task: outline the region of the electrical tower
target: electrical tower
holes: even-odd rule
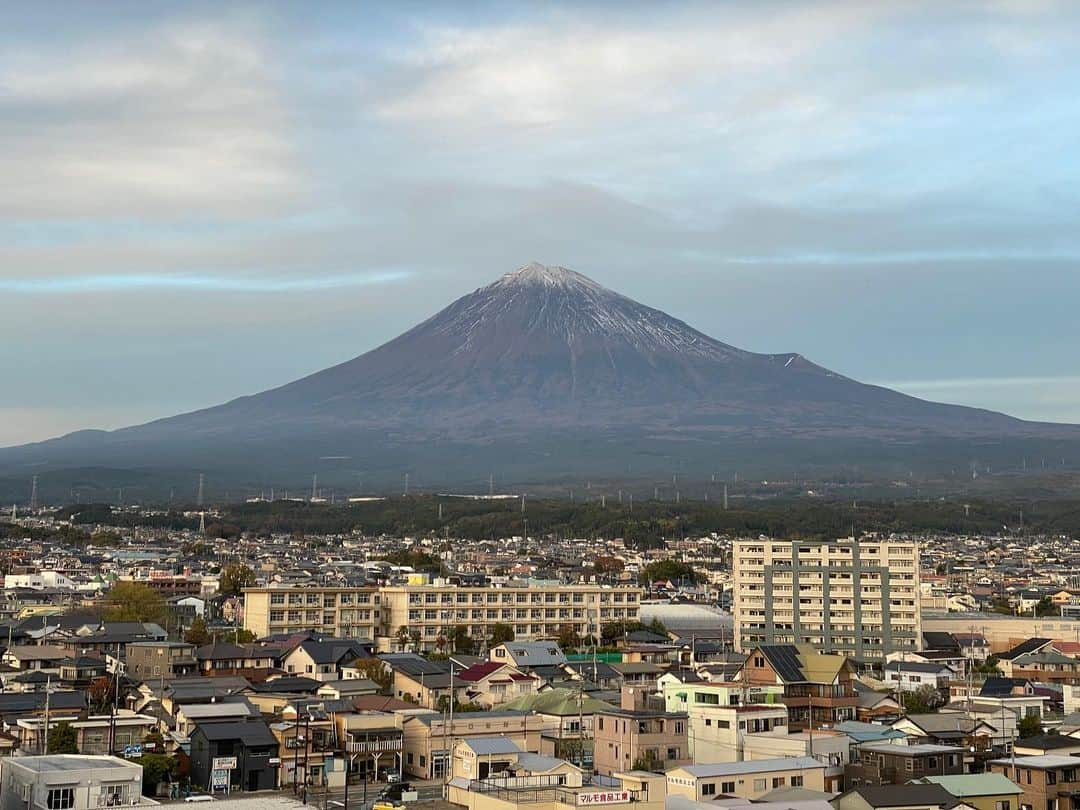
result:
[[[32,478],[32,485],[30,501],[30,507],[31,511],[36,511],[38,507],[38,476],[34,475]]]
[[[198,478],[197,501],[197,506],[202,507],[205,501],[205,475],[201,472]]]

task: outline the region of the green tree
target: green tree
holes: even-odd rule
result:
[[[580,646],[580,638],[574,628],[573,624],[566,623],[559,626],[558,630],[557,641],[560,647],[567,652],[575,650]]]
[[[1033,714],[1031,715],[1026,715],[1019,721],[1018,728],[1018,735],[1022,740],[1042,734],[1042,728],[1040,716]]]
[[[146,736],[143,741],[143,746],[144,750],[156,753],[160,753],[164,752],[165,741],[161,731],[154,727]]]
[[[1042,597],[1035,606],[1035,615],[1039,617],[1053,616],[1060,614],[1060,609],[1053,603],[1049,597]]]
[[[221,571],[220,578],[219,591],[224,594],[239,595],[244,588],[253,587],[256,583],[255,572],[248,566],[237,563],[228,565]]]
[[[454,652],[462,654],[471,654],[475,647],[475,641],[469,636],[467,627],[464,625],[457,625],[451,630],[450,637],[451,646]]]
[[[705,581],[705,576],[690,565],[676,560],[669,559],[650,563],[642,570],[639,576],[639,581],[644,584],[660,581],[671,581],[676,583],[683,582],[696,583]]]
[[[77,741],[77,731],[66,721],[62,721],[48,731],[47,746],[49,754],[78,754]]]
[[[489,640],[489,647],[493,647],[499,644],[506,642],[513,641],[515,638],[514,630],[509,624],[498,622],[491,626],[491,634]]]
[[[107,621],[152,622],[165,626],[169,620],[171,612],[165,599],[155,590],[145,585],[128,581],[123,581],[115,583],[105,596],[102,614]]]
[[[246,644],[251,643],[257,640],[257,636],[254,632],[244,628],[239,628],[233,632],[235,642],[239,644]]]
[[[411,636],[410,631],[407,625],[401,625],[398,629],[395,635],[400,649],[405,650],[409,643]]]
[[[353,667],[357,669],[361,676],[378,684],[382,693],[387,694],[389,693],[392,681],[392,676],[383,663],[379,658],[363,658],[357,660],[353,663]]]
[[[210,643],[211,637],[205,619],[201,616],[196,616],[186,631],[184,637],[185,642],[200,647]]]
[[[143,767],[142,791],[144,795],[154,796],[160,783],[170,781],[176,763],[173,757],[160,753],[144,754],[134,761]]]
[[[940,690],[928,684],[924,684],[913,691],[905,691],[900,694],[902,704],[907,714],[916,714],[935,713],[946,702]]]

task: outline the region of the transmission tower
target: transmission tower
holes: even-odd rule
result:
[[[197,500],[197,506],[202,507],[205,501],[205,475],[201,472],[198,479]]]
[[[38,476],[34,475],[32,478],[32,485],[30,503],[31,511],[36,511],[38,507]]]

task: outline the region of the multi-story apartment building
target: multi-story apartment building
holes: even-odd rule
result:
[[[916,649],[922,634],[919,598],[919,548],[916,542],[871,539],[816,541],[741,540],[733,542],[734,626],[736,648],[744,652],[759,644],[808,644],[826,651],[844,653],[860,660],[881,660],[891,651]]]
[[[688,748],[687,715],[683,713],[652,712],[614,707],[610,710],[596,712],[594,719],[594,768],[596,772],[608,776],[625,771],[645,769],[660,772],[691,763]]]
[[[570,625],[581,636],[599,636],[601,626],[614,621],[638,620],[641,588],[626,586],[531,584],[527,587],[503,586],[463,586],[438,583],[356,588],[313,587],[295,588],[254,588],[245,590],[245,627],[259,636],[312,629],[337,637],[381,639],[380,647],[390,649],[403,626],[411,634],[419,633],[421,650],[431,650],[457,626],[464,626],[474,639],[488,638],[495,624],[509,624],[518,640],[555,637],[563,626]]]
[[[380,595],[376,587],[339,588],[335,587],[282,587],[245,588],[244,627],[260,637],[281,633],[289,633],[313,630],[334,637],[375,639],[381,627],[382,612]]]

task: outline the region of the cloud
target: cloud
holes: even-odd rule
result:
[[[407,271],[394,270],[379,273],[349,274],[316,277],[306,276],[290,278],[256,277],[232,277],[224,275],[150,275],[146,274],[80,275],[64,277],[14,278],[0,278],[0,292],[34,294],[95,293],[101,292],[132,293],[147,290],[179,290],[242,293],[286,293],[329,290],[389,283],[403,280],[410,275]]]
[[[129,30],[111,36],[94,31],[70,39],[60,30],[50,48],[26,41],[7,48],[0,57],[0,115],[6,123],[0,135],[0,172],[5,180],[0,216],[11,218],[77,218],[185,216],[188,220],[278,209],[301,194],[303,185],[264,44],[254,26],[218,21],[156,21],[133,37]]]

